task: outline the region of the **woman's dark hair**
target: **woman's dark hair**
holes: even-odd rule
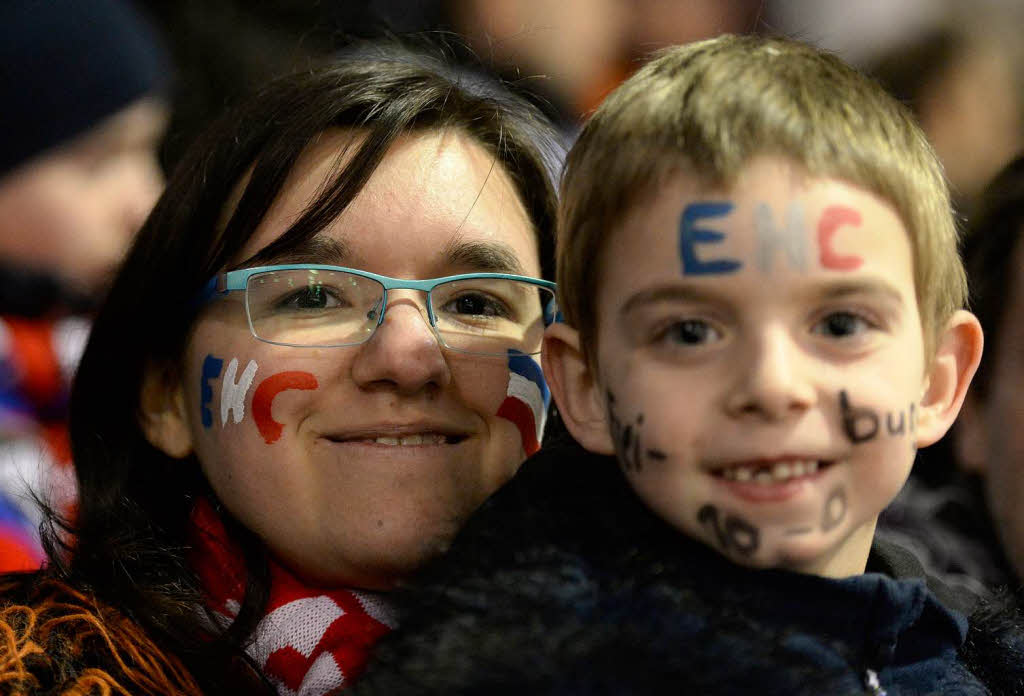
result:
[[[249,572],[247,595],[238,618],[223,634],[202,642],[196,637],[213,629],[203,612],[198,583],[186,560],[189,518],[196,496],[211,495],[194,456],[177,461],[149,444],[139,425],[140,388],[146,375],[163,373],[169,384],[181,376],[181,355],[199,308],[195,300],[206,282],[236,259],[280,191],[301,152],[326,128],[353,128],[364,134],[349,162],[297,221],[271,244],[237,266],[251,265],[314,236],[346,208],[402,133],[451,128],[466,134],[491,153],[512,179],[535,227],[544,277],[552,277],[555,197],[550,167],[558,158],[554,138],[535,110],[494,82],[448,69],[440,61],[395,47],[379,47],[276,81],[217,121],[195,144],[173,174],[165,192],[141,230],[96,320],[73,386],[70,431],[80,499],[75,523],[61,532],[55,519],[47,536],[52,572],[114,605],[139,622],[161,646],[182,659],[204,689],[214,693],[224,686],[224,659],[242,656],[245,643],[259,619],[267,593],[266,556],[256,537],[231,519],[225,519],[233,538],[242,545]],[[252,170],[233,212],[228,205],[235,187]]]

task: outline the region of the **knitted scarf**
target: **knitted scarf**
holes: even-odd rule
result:
[[[268,604],[247,651],[282,696],[318,696],[349,686],[362,671],[374,643],[395,626],[390,607],[382,595],[365,591],[319,588],[307,584],[271,558],[270,565],[271,584]],[[220,518],[208,500],[200,500],[193,513],[193,553],[190,560],[204,587],[210,608],[227,622],[237,616],[243,596],[246,576],[241,551],[230,539]]]

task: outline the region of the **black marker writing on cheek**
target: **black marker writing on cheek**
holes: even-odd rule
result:
[[[614,405],[616,401],[614,394],[610,390],[606,392],[609,429],[618,458],[625,471],[642,471],[645,457],[659,462],[667,459],[667,455],[662,451],[654,448],[644,448],[641,428],[644,422],[644,413],[638,413],[632,422],[624,424],[615,412]]]
[[[831,491],[824,506],[821,524],[821,528],[824,533],[834,528],[842,522],[846,515],[847,509],[847,499],[844,487],[840,486]]]
[[[893,424],[893,413],[888,413],[886,417],[886,428],[889,434],[890,435],[903,435],[905,427],[905,413],[901,411],[899,414],[899,423],[895,427]]]
[[[877,435],[879,425],[877,413],[865,408],[856,408],[851,405],[846,390],[840,390],[839,395],[839,401],[844,431],[853,444],[857,444],[871,440]]]
[[[911,439],[911,450],[916,452],[917,448],[916,443],[916,416],[915,405],[912,401],[909,406],[909,416],[910,426],[909,424]]]
[[[733,552],[745,557],[749,556],[756,552],[759,547],[760,539],[759,529],[736,515],[727,515],[721,521],[717,507],[711,504],[706,504],[699,509],[696,520],[703,526],[710,527],[714,534],[719,545],[727,552]]]
[[[843,430],[852,444],[859,444],[872,440],[878,436],[880,431],[881,421],[879,414],[869,408],[853,406],[846,391],[841,389],[838,397]],[[909,431],[912,439],[916,431],[916,419],[915,404],[911,403],[906,411],[890,411],[885,414],[885,432],[890,436],[903,436],[908,429],[907,422],[909,422]],[[911,442],[912,449],[916,449],[916,444]]]

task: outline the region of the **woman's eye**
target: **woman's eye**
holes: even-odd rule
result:
[[[288,296],[281,305],[285,308],[289,309],[308,310],[337,308],[342,304],[336,295],[323,285],[311,285]]]
[[[660,340],[676,344],[691,345],[698,345],[710,343],[718,340],[722,337],[718,330],[705,321],[692,319],[674,322],[661,332],[659,336]]]
[[[864,318],[852,312],[833,312],[817,323],[812,332],[830,337],[841,338],[857,335],[873,328],[872,324]]]
[[[507,318],[510,313],[504,304],[486,295],[480,294],[471,294],[467,293],[454,298],[445,303],[441,309],[445,312],[458,315],[465,315]]]

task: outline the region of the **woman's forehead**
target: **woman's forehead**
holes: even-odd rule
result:
[[[345,210],[319,232],[320,243],[301,245],[292,256],[301,256],[309,262],[334,263],[334,258],[309,258],[319,248],[325,248],[322,238],[335,240],[334,251],[342,247],[351,266],[368,264],[386,251],[442,257],[455,245],[503,248],[520,262],[523,272],[534,274],[540,270],[535,230],[514,183],[496,157],[464,132],[452,129],[408,133],[396,139],[368,181]],[[360,146],[362,134],[340,129],[322,133],[300,156],[280,192],[240,255],[241,260],[257,253],[287,231],[343,171]],[[468,261],[472,254],[459,253],[454,255]]]

